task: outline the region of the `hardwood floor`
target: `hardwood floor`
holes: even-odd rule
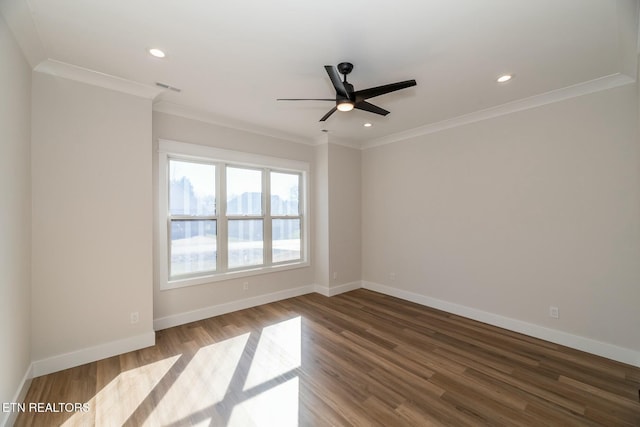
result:
[[[34,379],[25,402],[88,403],[88,412],[20,413],[16,426],[92,426],[171,426],[346,426],[350,425],[415,426],[437,425],[458,426],[496,425],[513,426],[640,426],[640,369],[365,290],[357,290],[330,298],[311,294],[237,312],[157,332],[156,346]]]

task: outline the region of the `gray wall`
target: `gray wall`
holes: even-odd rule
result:
[[[640,351],[638,303],[640,296],[640,149],[638,133],[638,98],[636,84],[628,85],[368,150],[363,152],[363,280],[400,290],[630,349]],[[549,305],[560,307],[560,319],[553,319],[548,316]]]
[[[315,148],[317,184],[315,188],[316,209],[314,213],[316,217],[316,239],[314,245],[317,290],[326,295],[348,290],[339,286],[359,287],[361,278],[361,212],[360,208],[361,182],[361,151],[356,149],[332,143],[330,134],[326,141]]]
[[[362,272],[361,257],[361,151],[340,145],[328,144],[328,192],[329,226],[328,230],[329,246],[329,260],[330,282],[332,287],[360,281]]]
[[[32,359],[38,361],[110,343],[115,343],[152,335],[152,251],[151,100],[141,98],[40,73],[33,73],[32,177],[33,181],[33,346]],[[139,312],[139,324],[130,324],[130,312]]]
[[[0,17],[0,193],[2,197],[0,213],[0,335],[2,341],[0,345],[0,402],[12,402],[16,393],[30,365],[31,331],[30,285],[31,267],[31,181],[30,146],[31,70],[2,17]],[[4,422],[5,414],[0,414],[0,425]]]

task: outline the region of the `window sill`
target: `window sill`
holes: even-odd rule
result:
[[[283,264],[246,270],[214,274],[203,276],[175,280],[160,284],[160,290],[163,291],[186,287],[218,282],[241,278],[279,272],[308,267],[310,266],[310,262],[295,262],[297,263]]]

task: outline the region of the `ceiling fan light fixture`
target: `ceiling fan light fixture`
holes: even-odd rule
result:
[[[337,108],[339,111],[346,112],[350,111],[354,109],[354,104],[352,101],[348,100],[339,100],[337,104]]]

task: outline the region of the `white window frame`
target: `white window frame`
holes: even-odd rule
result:
[[[165,290],[287,270],[309,267],[309,218],[308,211],[309,189],[309,164],[305,162],[217,148],[162,139],[159,141],[158,162],[158,249],[157,253],[160,290]],[[216,272],[209,272],[173,279],[169,277],[169,257],[170,253],[169,232],[169,159],[211,163],[216,165],[216,228],[218,237]],[[220,166],[255,168],[263,170],[263,206],[264,264],[240,269],[226,269],[227,248],[226,229],[226,197],[222,184],[221,175],[225,172],[225,168]],[[269,206],[270,201],[269,180],[271,171],[300,174],[300,215],[286,217],[301,220],[301,259],[277,263],[272,263],[271,222],[272,218]],[[285,218],[278,215],[274,218]],[[219,236],[224,233],[225,239]]]

